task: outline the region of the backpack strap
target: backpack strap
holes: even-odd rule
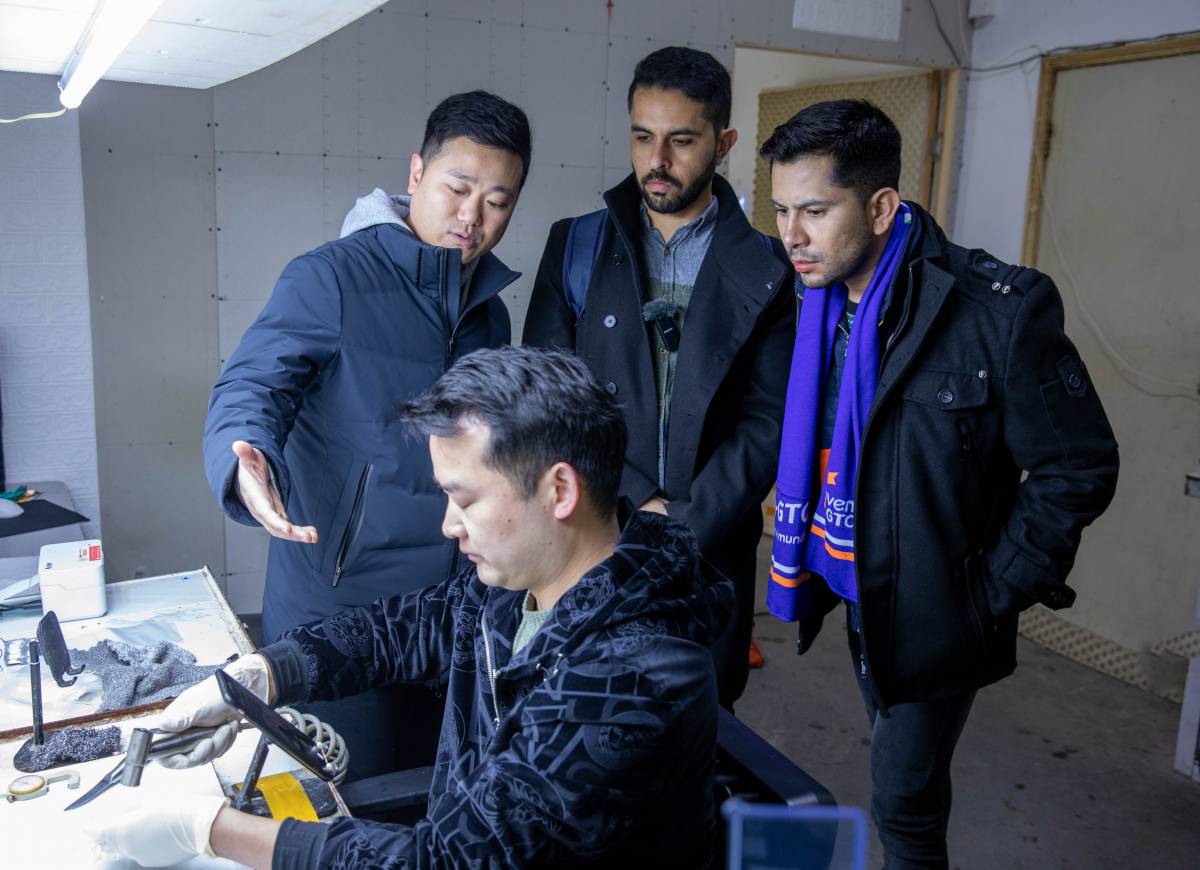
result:
[[[572,219],[568,229],[563,259],[562,278],[565,296],[578,321],[585,313],[588,288],[594,268],[597,263],[607,235],[608,217],[607,208]]]

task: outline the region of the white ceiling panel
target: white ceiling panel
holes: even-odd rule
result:
[[[212,87],[266,67],[315,42],[383,4],[384,0],[292,0],[283,3],[264,0],[165,0],[105,75],[105,79],[197,88]],[[0,70],[61,75],[99,0],[0,0]]]

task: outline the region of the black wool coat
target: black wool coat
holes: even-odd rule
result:
[[[899,275],[879,333],[884,344],[877,390],[864,432],[856,484],[856,565],[865,652],[878,702],[884,705],[952,696],[993,682],[1014,671],[1018,613],[1038,601],[1055,610],[1071,605],[1076,593],[1066,584],[1084,528],[1103,512],[1114,493],[1118,468],[1117,446],[1105,412],[1075,348],[1065,334],[1063,305],[1054,281],[1034,269],[1010,266],[982,250],[969,250],[950,243],[929,214],[913,203],[920,234]],[[800,629],[800,648],[805,651],[820,626],[821,607]],[[828,609],[836,603],[825,589]]]
[[[623,408],[630,435],[620,492],[638,506],[657,494],[669,501],[668,513],[691,526],[704,556],[734,581],[737,599],[732,626],[714,647],[721,701],[728,707],[744,689],[755,586],[755,555],[762,531],[761,503],[774,484],[785,394],[795,328],[793,274],[780,243],[752,229],[727,181],[716,175],[712,186],[718,202],[717,223],[683,322],[668,427],[663,491],[657,485],[658,414],[652,327],[641,319],[642,305],[649,299],[642,253],[639,187],[632,175],[605,194],[610,224],[589,285],[585,311],[578,321],[563,292],[562,267],[570,218],[553,224],[535,283],[523,333],[524,344],[571,349],[582,357]]]

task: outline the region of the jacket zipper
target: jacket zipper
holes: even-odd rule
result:
[[[480,615],[485,655],[485,661],[487,677],[490,685],[494,715],[493,722],[494,727],[498,730],[500,723],[500,714],[496,692],[496,684],[491,647],[486,624],[486,611],[481,607]]]
[[[859,611],[858,629],[860,648],[860,669],[865,672],[875,673],[869,666],[865,634],[865,619],[862,606],[863,598],[861,583],[857,568],[857,557],[855,567],[855,580]],[[881,374],[893,344],[906,324],[910,310],[912,291],[912,262],[907,266],[907,273],[909,290],[899,323],[886,342],[879,369]],[[871,413],[864,428],[859,452],[860,456],[865,456],[869,435],[875,414]],[[877,707],[886,714],[888,706],[883,703],[876,681],[873,677],[870,681],[870,690]],[[861,504],[859,491],[862,475],[856,475],[854,496],[856,505]]]
[[[373,466],[369,462],[364,468],[360,476],[346,529],[343,534],[337,555],[333,577],[332,586],[337,587],[346,567],[345,559],[352,542],[357,536],[365,516],[365,510],[361,510],[368,479]]]
[[[453,360],[454,334],[457,325],[450,322],[447,282],[447,251],[439,248],[438,252],[439,284],[439,298],[443,324],[443,332],[446,339],[445,352],[444,371],[449,369]]]

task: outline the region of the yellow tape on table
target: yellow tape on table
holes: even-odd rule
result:
[[[257,783],[257,788],[261,792],[272,815],[277,820],[292,818],[302,821],[318,821],[317,813],[299,780],[292,773],[280,773],[260,778]]]

